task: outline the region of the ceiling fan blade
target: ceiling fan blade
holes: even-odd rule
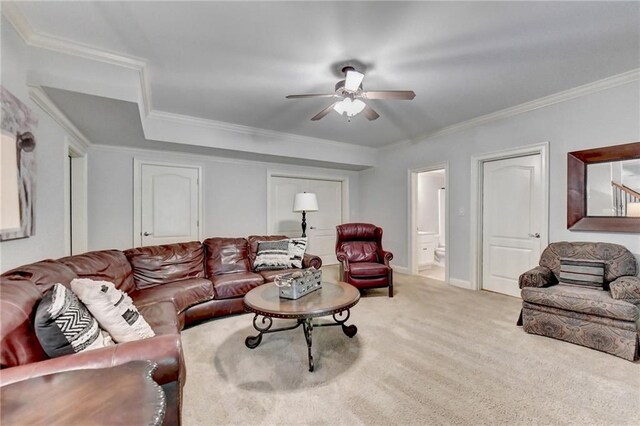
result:
[[[288,99],[293,99],[314,98],[325,98],[336,97],[338,96],[335,93],[331,94],[309,94],[289,95],[285,97]]]
[[[366,118],[370,121],[377,120],[375,119],[379,118],[379,114],[377,112],[367,105],[363,110],[363,112]]]
[[[344,89],[351,92],[355,92],[359,89],[365,75],[355,70],[348,70],[346,73],[346,77],[345,82]]]
[[[331,112],[334,106],[337,102],[335,102],[330,105],[311,118],[311,121],[317,121],[321,119],[325,116],[330,112]]]
[[[362,93],[362,97],[366,99],[385,99],[406,100],[410,100],[414,99],[415,95],[414,91],[367,91]]]

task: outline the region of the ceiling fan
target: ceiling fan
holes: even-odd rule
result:
[[[362,100],[381,99],[406,100],[412,100],[415,96],[414,91],[364,91],[362,87],[362,82],[364,78],[364,74],[357,71],[353,66],[344,66],[341,71],[345,74],[345,79],[338,82],[335,86],[335,93],[327,94],[311,94],[289,95],[285,97],[289,99],[318,98],[333,98],[338,99],[310,119],[314,121],[320,120],[332,110],[336,111],[338,114],[347,116],[348,121],[357,114],[363,112],[366,118],[371,121],[378,118],[380,115]]]

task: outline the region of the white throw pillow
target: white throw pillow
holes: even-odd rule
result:
[[[120,290],[116,289],[113,283],[105,281],[96,281],[88,279],[74,279],[71,283],[71,289],[85,305],[98,322],[112,337],[118,343],[133,341],[155,336],[154,332],[139,312],[128,295]]]
[[[307,243],[307,237],[303,238],[293,238],[289,239],[288,250],[288,254],[292,267],[298,268],[302,268],[302,263],[306,249]]]

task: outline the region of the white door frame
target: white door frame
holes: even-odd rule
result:
[[[268,169],[266,182],[267,208],[266,218],[267,222],[266,227],[267,231],[267,235],[273,234],[274,230],[271,223],[272,215],[271,210],[272,206],[271,191],[271,182],[274,177],[296,178],[301,179],[329,181],[341,182],[341,189],[342,195],[341,199],[342,207],[341,218],[343,223],[349,222],[349,177],[345,176],[342,177],[330,176],[319,174],[308,174],[285,171],[272,170]],[[293,207],[293,200],[291,200],[292,204]]]
[[[142,220],[141,196],[142,188],[141,169],[143,165],[165,166],[172,167],[192,168],[198,170],[198,240],[202,241],[202,230],[204,226],[203,203],[204,205],[203,194],[202,166],[193,164],[175,163],[164,162],[134,158],[133,163],[133,226],[132,247],[138,247],[142,245],[142,228],[141,224]]]
[[[474,155],[471,158],[471,210],[470,214],[471,222],[470,232],[471,246],[471,289],[481,290],[483,257],[483,239],[482,230],[483,219],[482,215],[483,185],[483,167],[485,162],[538,154],[541,156],[541,164],[542,188],[545,214],[541,222],[541,248],[547,247],[549,239],[549,141],[507,150]]]
[[[409,264],[408,266],[410,274],[415,275],[418,273],[417,251],[417,240],[416,236],[417,232],[417,177],[419,173],[440,170],[445,170],[445,274],[445,282],[449,283],[450,259],[450,234],[449,229],[450,225],[449,210],[450,201],[449,176],[449,161],[445,161],[427,166],[410,169],[408,171],[408,186],[409,190],[408,199],[409,204],[408,213],[408,254]]]
[[[86,148],[82,143],[71,137],[65,135],[64,142],[64,213],[64,249],[66,255],[73,255],[83,253],[88,250],[88,213],[87,152]],[[71,157],[72,166],[70,167],[68,157]],[[70,184],[73,177],[74,186]],[[73,228],[70,227],[73,222]]]

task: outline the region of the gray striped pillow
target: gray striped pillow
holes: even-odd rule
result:
[[[592,288],[603,289],[604,285],[604,273],[605,263],[601,261],[564,258],[560,258],[560,270],[559,283],[568,285],[589,287]]]
[[[283,269],[287,269],[291,268],[291,262],[288,249],[289,245],[289,239],[284,240],[270,241],[259,241],[256,256],[254,263],[254,271],[276,270]]]

